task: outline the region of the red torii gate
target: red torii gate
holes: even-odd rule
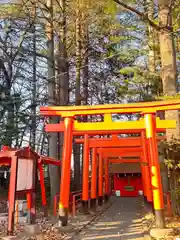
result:
[[[140,157],[142,156],[142,152],[143,148],[142,147],[126,148],[119,148],[113,147],[115,148],[110,148],[106,147],[108,148],[101,148],[97,149],[97,153],[100,154],[102,154],[102,157],[106,157],[107,156],[111,157],[115,157],[119,156],[123,158],[128,157]],[[127,151],[128,149],[128,153]]]
[[[99,135],[120,134],[138,134],[145,130],[144,122],[142,117],[139,121],[129,121],[127,125],[127,122],[114,122],[109,118],[108,114],[104,114],[104,123],[109,122],[112,126],[112,123],[116,126],[109,130],[107,125],[107,127],[101,124],[103,123],[101,122],[78,122],[75,118],[74,120],[73,129],[72,129],[74,137],[75,136],[80,136],[84,135],[88,133],[90,135]],[[172,120],[160,120],[157,116],[156,118],[156,132],[159,133],[164,133],[166,132],[166,128],[170,128],[173,126],[175,126]],[[63,120],[59,123],[55,124],[46,124],[45,127],[45,131],[48,132],[64,132],[65,128]],[[45,106],[45,112],[44,110],[42,111],[46,114],[46,112],[48,117],[48,114]],[[89,124],[91,125],[90,129],[88,129]],[[40,110],[42,109],[41,107]],[[57,111],[52,111],[55,112]]]
[[[117,158],[114,161],[114,157],[117,157],[117,152],[111,152],[110,149],[106,148],[108,149],[101,149],[100,154],[102,154],[102,157],[105,161],[105,169],[109,167],[107,166],[109,162],[124,163],[139,163],[141,168],[142,178],[143,185],[144,197],[147,197],[147,201],[150,202],[152,202],[152,193],[150,181],[150,176],[149,163],[147,163],[146,159],[144,160],[142,148],[140,152],[135,152],[129,153],[129,150],[131,149],[122,149],[126,151],[127,151],[126,158],[121,157],[121,158],[117,160]],[[134,155],[130,158],[129,154]],[[107,172],[106,174],[106,179],[107,177]],[[107,179],[104,180],[107,182]],[[107,199],[109,198],[107,197],[106,197]],[[123,155],[118,155],[121,156]],[[113,156],[113,159],[110,158],[112,158]],[[105,151],[106,150],[108,151]]]
[[[110,148],[98,149],[98,153],[102,153],[102,157],[106,158],[110,157],[114,157],[118,155],[122,157],[136,157],[134,156],[141,158],[141,171],[144,184],[144,195],[147,199],[148,202],[152,202],[153,201],[152,196],[152,190],[150,178],[150,171],[151,165],[149,160],[148,151],[147,145],[146,142],[145,132],[143,131],[142,130],[141,137],[128,137],[129,139],[134,140],[134,144],[139,141],[140,138],[141,140],[141,147],[137,148],[124,148],[118,149]],[[167,136],[157,136],[157,141],[161,141],[167,138],[165,137]],[[121,140],[123,143],[124,138],[119,138],[119,142]],[[80,143],[79,139],[78,140]]]
[[[106,147],[110,148],[112,144],[113,146],[115,145],[118,147],[138,147],[142,146],[142,140],[141,136],[133,137],[118,137],[118,135],[117,134],[113,134],[111,138],[109,137],[110,138],[105,137],[101,138],[89,138],[89,147],[91,148],[95,147],[99,148],[101,147],[105,148]],[[77,138],[76,140],[75,138],[75,143],[83,144],[84,142],[84,138]],[[158,136],[156,137],[157,141],[165,140],[166,138],[166,136]]]
[[[156,226],[160,228],[164,228],[164,217],[163,215],[164,205],[162,188],[159,163],[158,160],[158,153],[156,139],[156,133],[158,125],[156,118],[156,112],[158,111],[175,110],[180,109],[180,100],[170,100],[172,101],[149,102],[142,103],[124,104],[97,105],[93,106],[78,106],[70,107],[66,106],[62,107],[41,107],[40,112],[46,116],[59,116],[64,118],[64,123],[53,125],[49,127],[49,131],[55,131],[59,132],[64,131],[64,141],[62,159],[61,189],[60,193],[59,216],[59,224],[63,225],[67,225],[68,215],[68,208],[70,184],[70,172],[71,160],[72,146],[73,134],[79,132],[79,136],[85,133],[85,143],[87,138],[86,134],[91,132],[93,134],[97,135],[99,131],[104,131],[104,134],[112,133],[114,131],[118,134],[118,130],[129,129],[145,130],[149,151],[151,170],[151,182],[153,189],[153,200],[156,219]],[[145,117],[140,121],[134,121],[133,123],[125,122],[113,122],[110,114],[119,114],[117,113],[127,114],[140,113]],[[90,115],[99,115],[104,115],[104,122],[98,123],[80,123],[74,120],[76,117]],[[170,126],[163,126],[163,120],[159,120],[161,128],[174,128],[177,123],[174,121],[170,121]]]
[[[142,158],[141,163],[143,162],[143,159],[145,159],[144,164],[145,165],[141,164],[141,168],[142,176],[144,184],[144,194],[149,202],[152,202],[152,194],[150,181],[149,168],[149,163],[147,158],[147,154],[141,146],[143,145],[146,151],[147,151],[146,147],[143,143],[144,139],[143,140],[144,133],[141,133],[142,136],[138,137],[124,137],[120,138],[116,135],[114,135],[110,138],[88,138],[88,148],[102,148],[97,150],[98,153],[101,154],[99,161],[101,161],[101,157],[108,159],[111,155],[111,157],[122,156],[122,154],[126,154],[126,156],[132,157],[135,155]],[[94,164],[96,165],[95,160],[92,160],[92,181],[91,189],[92,195],[91,194],[92,201],[95,205],[95,200],[93,200],[96,192],[92,190],[96,188],[96,182],[93,178],[96,179],[97,176],[96,171],[96,166],[93,166]],[[85,207],[88,208],[88,197],[89,199],[87,188],[88,190],[88,178],[87,173],[82,175],[84,176],[83,181],[83,196],[82,200],[86,202]],[[100,203],[102,203],[102,196],[103,198],[102,191],[103,185],[102,181],[103,177],[102,178],[103,172],[99,167],[99,193]],[[75,143],[84,143],[84,137],[79,139],[75,139]],[[163,140],[167,137],[163,136],[157,136],[157,141]],[[106,172],[105,181],[107,186],[108,180],[108,176]],[[106,161],[105,166],[107,172],[108,166],[108,161]],[[106,201],[108,198],[107,193],[105,197]],[[87,155],[87,159],[84,159],[84,161],[89,161]],[[132,162],[138,161],[132,159]],[[83,168],[83,171],[86,171],[86,168]],[[106,193],[109,192],[106,187]],[[121,159],[122,162],[126,160]],[[129,162],[129,160],[126,161]]]
[[[117,155],[117,151],[119,156],[124,153],[128,154],[129,157],[129,150],[134,156],[134,152],[142,152],[142,148],[140,148],[141,144],[141,138],[136,137],[132,138],[123,138],[123,140],[117,137],[117,135],[113,135],[112,138],[91,138],[86,134],[84,139],[75,139],[76,144],[77,143],[84,143],[84,147],[83,170],[83,180],[82,193],[82,197],[84,212],[87,212],[88,207],[89,191],[89,148],[108,148],[108,151],[112,146],[113,151],[111,152],[115,153],[116,151],[116,157]],[[99,194],[98,199],[99,204],[102,205],[103,199],[103,165],[104,165],[103,161],[103,157],[101,153],[99,153],[99,173],[98,190]],[[95,207],[96,197],[95,198],[96,188],[96,183],[95,179],[97,178],[96,165],[94,158],[92,161],[92,174],[91,193],[91,197],[92,207]],[[108,200],[108,161],[105,161],[105,183],[106,189],[105,200]],[[127,147],[128,146],[127,150],[125,147]],[[95,157],[95,155],[92,156]]]
[[[142,149],[138,148],[129,148],[130,151],[128,151],[123,148],[107,148],[101,149],[103,148],[96,149],[98,148],[92,148],[92,163],[91,184],[91,208],[95,208],[96,204],[97,192],[97,169],[98,163],[99,162],[98,172],[99,177],[98,186],[98,201],[99,205],[102,205],[103,195],[103,165],[106,165],[105,166],[105,201],[109,200],[108,199],[108,192],[109,187],[108,180],[108,165],[106,160],[104,164],[103,163],[103,158],[106,157],[114,157],[121,156],[121,159],[111,159],[110,162],[135,162],[140,161],[141,153]],[[88,177],[84,178],[86,188],[84,186],[83,190],[85,191],[84,196],[85,201],[87,202],[88,194],[89,194],[86,190],[87,186],[88,186],[87,178]],[[137,157],[140,159],[136,159],[130,158],[132,159],[127,159],[127,157]],[[99,160],[98,162],[97,160],[97,153],[99,156]],[[83,206],[87,208],[87,203],[86,206]]]

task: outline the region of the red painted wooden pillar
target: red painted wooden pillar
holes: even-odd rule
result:
[[[11,236],[12,234],[13,236],[14,226],[14,221],[15,203],[16,193],[17,177],[18,159],[16,156],[13,156],[11,159],[11,171],[10,175],[9,192],[9,198],[8,217],[7,235]]]
[[[27,203],[28,217],[28,221],[30,225],[30,223],[31,215],[30,217],[31,213],[31,209],[32,203],[31,198],[31,194],[29,191],[26,195]]]
[[[150,174],[151,164],[148,158],[148,151],[147,146],[146,133],[143,131],[141,134],[142,139],[143,155],[143,162],[145,163],[144,168],[145,177],[146,193],[147,201],[149,202],[153,202],[152,190],[151,183],[151,176]]]
[[[112,195],[112,189],[113,191],[112,186],[112,177],[113,179],[111,172],[109,175],[109,195]]]
[[[145,181],[146,183],[145,174],[144,164],[144,160],[142,157],[141,159],[140,165],[141,169],[141,173],[142,183],[143,191],[145,198],[147,195],[147,191],[146,185]]]
[[[103,157],[101,152],[99,155],[99,167],[98,171],[99,169],[98,184],[98,204],[101,205],[103,204]]]
[[[146,134],[149,149],[151,166],[151,181],[153,196],[153,203],[155,212],[156,220],[156,227],[159,228],[163,228],[165,227],[164,216],[164,205],[163,192],[161,179],[159,161],[157,145],[156,136],[156,118],[155,113],[148,113],[144,115],[145,120]]]
[[[44,216],[47,216],[48,215],[47,208],[46,193],[44,179],[44,173],[43,168],[41,160],[38,164],[39,171],[40,183],[41,189],[42,203],[44,210]]]
[[[36,219],[35,220],[36,209],[35,202],[36,198],[35,193],[31,192],[29,192],[26,194],[27,204],[28,213],[27,220],[28,224],[32,224],[36,222],[35,221]]]
[[[26,195],[27,200],[28,216],[27,220],[28,224],[35,224],[36,218],[36,193],[34,192],[28,192]]]
[[[94,148],[92,150],[92,166],[91,181],[91,207],[94,208],[96,207],[97,190],[97,150],[98,149]]]
[[[68,117],[64,119],[64,140],[62,156],[61,176],[60,192],[59,211],[59,226],[66,226],[68,222],[68,212],[69,204],[70,188],[71,168],[72,145],[73,135],[73,131],[72,133],[73,128],[73,124],[74,120],[72,117]]]
[[[84,139],[84,147],[83,164],[83,175],[82,192],[82,201],[83,209],[85,213],[88,212],[88,207],[89,191],[89,147],[88,138],[88,134],[85,134]]]
[[[105,164],[105,197],[104,195],[105,199],[105,201],[106,203],[109,199],[109,162],[108,158],[104,160]]]

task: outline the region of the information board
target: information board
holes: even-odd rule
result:
[[[33,159],[29,159],[19,158],[18,161],[17,179],[17,181],[16,191],[21,191],[33,189],[35,188],[35,163],[36,163]]]

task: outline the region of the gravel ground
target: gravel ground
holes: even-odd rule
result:
[[[43,213],[41,212],[40,214],[40,212],[36,215],[37,219],[36,222],[39,226],[40,225],[41,232],[41,236],[27,237],[22,238],[25,240],[34,240],[38,239],[39,240],[43,239],[48,240],[52,239],[53,240],[67,240],[71,238],[72,234],[68,234],[62,233],[57,232],[57,229],[53,226],[56,226],[51,222],[53,221],[48,221],[43,217]],[[80,229],[85,225],[89,223],[95,215],[94,213],[92,213],[89,215],[83,215],[77,212],[77,216],[74,218],[73,219],[70,215],[69,218],[69,224],[73,226],[74,231],[76,231]],[[20,224],[16,224],[15,228],[14,235],[23,236],[24,236],[24,228],[26,224],[27,223],[22,223]],[[6,236],[7,226],[7,221],[1,221],[0,224],[0,240],[1,238],[1,237]],[[102,210],[105,206],[97,208],[97,212],[96,214]]]
[[[43,218],[40,218],[36,220],[36,225],[37,223],[40,227],[41,232],[44,237],[43,239],[49,239],[56,240],[69,239],[65,237],[67,236],[67,235],[63,233],[62,234],[58,233],[56,233],[53,227],[54,225],[50,222]],[[15,226],[14,235],[17,236],[15,235],[23,236],[24,234],[24,228],[26,224],[20,223],[22,224],[16,224]],[[2,221],[0,225],[0,237],[6,236],[7,228],[7,221]],[[39,237],[33,236],[35,237],[24,237],[24,240],[33,240],[37,239],[39,240]]]
[[[147,230],[153,227],[154,219],[153,215],[149,209],[144,210],[144,206],[142,203],[142,199],[134,198],[115,198],[116,200],[114,204],[106,211],[101,215],[102,207],[98,209],[99,215],[92,223],[88,224],[94,216],[93,214],[86,216],[79,214],[74,219],[70,217],[70,223],[76,230],[80,229],[87,224],[87,226],[78,234],[72,239],[79,239],[88,240],[97,238],[102,239],[115,239],[118,237],[119,240],[134,239],[142,240],[142,233],[144,229]],[[44,218],[42,213],[38,213],[36,222],[40,227],[42,235],[38,237],[25,237],[24,240],[63,240],[67,240],[71,238],[71,235],[57,232],[54,227],[53,223],[48,221]],[[165,240],[174,240],[180,236],[180,217],[166,217],[166,222],[167,226],[174,229],[173,235],[167,237]],[[0,238],[6,235],[7,225],[7,221],[0,221]],[[7,202],[4,200],[0,200],[0,214],[3,212],[7,212]],[[18,234],[22,235],[24,228],[25,224],[17,224],[15,231],[15,235]],[[143,214],[145,221],[141,222],[141,218]],[[107,235],[113,235],[112,238]]]
[[[131,240],[129,239],[140,240],[144,240],[144,233],[141,212],[141,203],[138,198],[118,198],[117,196],[115,203],[106,211],[94,221],[85,229],[78,235],[73,239],[80,240],[87,240],[100,239],[105,240],[110,239]]]
[[[160,240],[178,240],[179,237],[180,239],[180,217],[165,217],[165,219],[166,227],[169,228],[173,229],[173,233],[167,236]],[[146,212],[144,216],[144,225],[145,231],[150,232],[150,229],[155,228],[156,228],[155,223],[155,218],[151,211],[147,212]]]
[[[0,213],[6,213],[8,211],[7,200],[1,199],[0,200]]]

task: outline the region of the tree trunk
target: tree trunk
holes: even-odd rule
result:
[[[6,98],[8,102],[7,105],[7,121],[6,130],[5,139],[3,143],[3,144],[8,146],[11,147],[12,145],[13,138],[14,132],[14,102],[11,95],[11,88],[9,88],[8,90],[7,88],[6,94]]]
[[[83,86],[83,105],[87,105],[88,103],[88,76],[89,78],[88,69],[88,56],[89,54],[88,49],[89,41],[88,36],[89,38],[88,29],[88,25],[86,20],[82,16],[84,24],[82,27],[82,46],[81,50],[82,60],[82,64],[83,68],[82,68]]]
[[[158,82],[157,79],[155,79],[153,74],[155,74],[157,65],[160,59],[158,59],[159,57],[159,50],[158,52],[159,46],[159,37],[156,29],[154,28],[149,24],[148,25],[148,44],[149,48],[148,59],[148,66],[150,74],[152,74],[152,77],[149,83],[152,87],[151,92],[151,96],[153,99],[160,95],[162,95],[162,81],[160,78]],[[154,21],[154,15],[155,7],[154,0],[147,0],[147,4],[148,18],[152,21]]]
[[[149,71],[152,75],[155,74],[156,70],[156,51],[155,47],[156,35],[155,31],[156,31],[153,27],[148,24],[148,40],[149,50],[148,63]],[[163,192],[166,193],[169,191],[168,176],[167,171],[167,167],[165,166],[164,157],[164,149],[161,143],[158,146],[159,159],[161,174],[162,183],[163,187]],[[152,97],[154,98],[160,94],[162,94],[160,91],[162,83],[160,82],[155,82],[155,79],[152,79],[150,84],[154,84],[153,85]],[[148,13],[148,17],[152,22],[154,19],[154,0],[147,0]],[[160,117],[161,117],[162,113],[159,113],[158,111],[157,116]],[[162,79],[158,80],[161,81],[161,80]],[[164,198],[165,200],[167,199],[165,198]]]
[[[57,62],[57,75],[58,73],[57,80],[57,85],[58,85],[57,89],[58,89],[56,98],[59,105],[63,106],[68,105],[69,101],[69,69],[67,52],[66,43],[66,7],[65,0],[59,0],[59,6],[61,10],[61,16],[59,17],[58,28],[58,43]],[[58,156],[60,160],[62,155],[63,139],[63,133],[59,133],[58,146]]]
[[[172,31],[172,14],[171,7],[168,7],[172,4],[170,0],[160,0],[158,1],[159,7],[159,24],[161,28],[159,35],[160,47],[161,63],[162,67],[161,70],[163,87],[163,91],[164,95],[173,96],[177,94],[177,76],[176,61],[176,57],[174,41]],[[173,136],[177,137],[180,133],[179,111],[167,111],[165,115],[166,119],[173,119],[177,121],[177,127],[178,128],[174,129],[167,130],[167,138],[169,139]]]
[[[161,64],[162,81],[163,85],[163,91],[164,95],[173,96],[177,94],[177,80],[176,57],[174,41],[174,40],[172,32],[173,31],[172,24],[172,16],[171,1],[169,0],[160,0],[158,1],[159,7],[159,24],[161,28],[159,35],[160,46]],[[179,111],[166,111],[165,114],[165,118],[167,119],[171,119],[176,120],[177,124],[177,125],[176,129],[167,129],[166,132],[167,140],[169,141],[173,137],[178,137],[180,134],[180,126]],[[174,190],[176,189],[176,183],[177,179],[175,179],[174,182],[173,187],[171,184],[171,193],[173,209],[176,209],[178,204],[178,200],[174,194]]]
[[[76,11],[76,87],[75,104],[77,105],[81,105],[80,83],[81,79],[81,19],[80,4],[80,0],[77,0]],[[73,186],[74,190],[79,190],[80,188],[80,177],[81,173],[80,166],[80,146],[79,144],[75,144],[73,145],[74,161],[74,182]]]
[[[7,103],[7,117],[6,134],[4,144],[10,147],[12,146],[13,137],[14,133],[14,99],[12,98],[11,91],[12,85],[13,67],[13,59],[12,44],[12,40],[10,36],[10,44],[9,48],[10,48],[9,60],[7,70],[6,69],[7,75],[5,76],[6,84],[6,94],[5,92]],[[4,66],[5,70],[6,68],[5,63]]]
[[[80,0],[77,0],[76,20],[76,95],[75,97],[76,101],[76,105],[81,105],[81,95],[80,90],[81,72],[81,17],[80,4]]]
[[[54,44],[53,23],[53,13],[52,0],[47,0],[47,5],[48,11],[47,22],[48,20],[46,27],[47,27],[46,32],[47,36],[48,64],[48,101],[49,105],[56,105],[56,103],[55,98],[56,100],[55,91],[55,80],[54,55]],[[60,168],[56,166],[50,165],[49,168],[50,179],[51,191],[51,202],[53,205],[53,199],[56,194],[59,193],[60,175]],[[50,133],[49,136],[49,156],[54,158],[57,159],[57,134],[55,133]],[[49,118],[50,123],[56,123],[57,119],[53,118]]]
[[[149,71],[152,73],[155,73],[156,66],[155,63],[155,52],[154,43],[155,45],[154,40],[155,40],[154,37],[154,30],[148,23],[148,43],[149,47],[148,62]],[[152,0],[147,0],[148,8],[148,17],[150,20],[154,20],[154,1]]]
[[[59,74],[62,76],[59,76],[59,83],[60,89],[59,100],[61,105],[68,105],[69,101],[69,73],[68,58],[67,54],[66,37],[66,15],[65,0],[59,0],[60,5],[62,13],[61,11],[61,13],[62,15],[59,22],[60,23],[59,34],[59,61],[58,68]]]
[[[37,62],[36,51],[36,27],[35,22],[34,20],[32,27],[33,39],[33,71],[32,88],[32,118],[31,135],[32,133],[31,140],[31,146],[34,151],[35,151],[36,141],[36,90],[36,66]],[[34,18],[35,21],[36,15],[36,4],[35,2],[33,7],[34,9],[34,14],[33,12]]]

